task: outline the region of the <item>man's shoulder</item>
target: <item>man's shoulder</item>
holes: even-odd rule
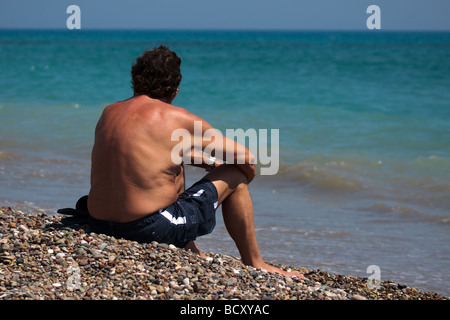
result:
[[[174,119],[181,122],[190,122],[198,120],[201,120],[198,116],[192,113],[185,108],[169,104],[166,108],[167,114]]]
[[[132,113],[139,113],[142,119],[146,119],[154,123],[164,123],[165,129],[182,128],[188,128],[194,125],[195,120],[204,122],[204,120],[195,114],[183,107],[171,104],[155,99],[143,97],[132,97],[132,98],[114,103],[104,109],[118,109],[127,108]]]

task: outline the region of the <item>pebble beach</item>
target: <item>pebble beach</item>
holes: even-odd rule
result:
[[[206,251],[206,258],[173,246],[154,242],[144,244],[90,232],[87,225],[66,223],[63,215],[47,215],[43,213],[27,213],[8,207],[0,207],[0,300],[7,300],[449,300],[435,292],[423,292],[405,284],[383,281],[374,286],[368,283],[368,279],[330,273],[320,270],[278,265],[281,269],[298,271],[304,275],[305,279],[290,278],[244,265],[235,257]]]

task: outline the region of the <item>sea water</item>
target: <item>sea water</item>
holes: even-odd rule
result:
[[[131,97],[130,66],[143,50],[164,44],[181,56],[183,80],[174,103],[200,116],[222,132],[231,129],[279,130],[279,142],[268,147],[279,149],[278,170],[276,175],[258,175],[250,186],[254,205],[257,236],[263,257],[270,262],[365,277],[370,276],[369,265],[379,266],[381,280],[391,280],[450,296],[450,70],[450,33],[391,32],[147,31],[29,31],[0,30],[0,204],[32,212],[38,210],[54,215],[58,208],[70,207],[89,190],[90,158],[95,125],[104,107],[111,103]],[[217,227],[212,234],[198,239],[200,249],[239,256],[227,233],[219,210]],[[187,183],[191,184],[205,173],[193,167],[187,170]]]

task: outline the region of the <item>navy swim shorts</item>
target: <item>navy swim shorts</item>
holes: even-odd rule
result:
[[[218,202],[218,193],[213,183],[207,179],[201,179],[180,195],[176,202],[166,208],[139,219],[131,222],[123,223],[99,220],[89,216],[89,223],[90,231],[109,235],[118,238],[122,238],[143,243],[148,243],[154,241],[161,243],[172,244],[178,247],[182,248],[189,242],[196,239],[198,237],[212,232],[216,224],[215,214]]]

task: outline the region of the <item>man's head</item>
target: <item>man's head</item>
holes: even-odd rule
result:
[[[165,46],[160,46],[160,47],[145,51],[142,56],[137,58],[131,69],[133,91],[135,95],[146,95],[151,98],[163,100],[170,103],[174,98],[177,92],[182,77],[180,70],[181,59],[180,59],[175,52],[171,51]]]

